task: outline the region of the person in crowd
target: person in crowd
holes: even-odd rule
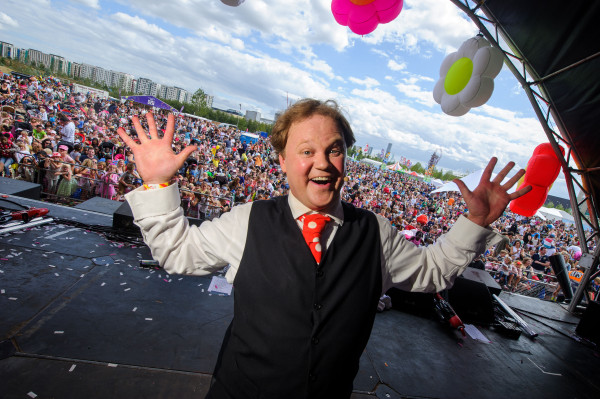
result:
[[[341,201],[341,194],[346,174],[346,151],[354,142],[353,131],[335,103],[309,99],[295,102],[275,123],[271,140],[290,188],[289,195],[237,206],[220,218],[190,228],[180,208],[177,186],[167,184],[196,148],[190,145],[176,155],[172,150],[175,117],[169,115],[164,138],[160,140],[153,114],[146,114],[149,138],[136,117],[132,120],[141,144],[135,143],[122,128],[118,134],[133,152],[145,186],[126,195],[134,217],[155,257],[169,273],[206,274],[230,264],[226,278],[236,286],[234,319],[225,337],[207,398],[294,397],[300,391],[313,398],[349,397],[362,353],[369,337],[380,296],[391,286],[414,291],[439,291],[451,284],[454,277],[459,273],[496,238],[496,233],[486,228],[503,213],[509,201],[529,191],[530,186],[508,195],[507,191],[525,172],[521,170],[503,186],[501,182],[515,164],[509,164],[490,180],[496,159],[490,161],[477,188],[471,192],[462,181],[456,180],[470,213],[459,218],[449,232],[427,247],[417,247],[407,242],[386,219]]]
[[[545,273],[545,272],[550,266],[550,262],[547,255],[547,250],[544,246],[540,247],[538,252],[535,253],[532,257],[532,268],[541,273]]]
[[[60,127],[61,125],[60,134],[60,140],[70,144],[74,144],[75,136],[75,125],[64,113],[60,113],[58,116]]]
[[[17,174],[16,179],[22,180],[30,182],[35,182],[35,166],[36,164],[35,159],[31,156],[25,156],[20,162],[17,170]]]
[[[0,170],[5,177],[11,177],[11,171],[10,167],[15,161],[15,152],[19,150],[18,146],[11,141],[9,133],[2,133],[0,137]]]
[[[82,190],[80,199],[85,200],[89,198],[94,196],[96,186],[100,180],[96,169],[98,161],[92,158],[88,158],[84,160],[80,167],[76,167],[74,172],[76,177],[78,181],[78,185]]]
[[[116,190],[118,183],[119,179],[119,175],[116,169],[116,165],[109,163],[104,174],[101,179],[102,183],[100,184],[101,196],[107,199],[113,199],[116,194]]]
[[[45,171],[46,169],[45,178],[45,191],[51,194],[55,194],[58,187],[58,184],[60,177],[67,173],[68,173],[61,162],[61,156],[59,152],[54,152],[45,160]]]
[[[116,200],[121,200],[125,194],[131,191],[136,188],[135,181],[140,178],[135,171],[135,165],[136,164],[132,163],[127,164],[125,172],[121,175],[118,181],[118,185],[117,194]]]

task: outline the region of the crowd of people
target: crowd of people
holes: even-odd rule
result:
[[[143,105],[111,99],[101,99],[89,93],[74,93],[70,86],[55,78],[20,77],[5,74],[0,85],[1,122],[0,165],[2,175],[42,184],[45,195],[59,199],[85,200],[95,196],[124,201],[123,195],[142,184],[132,153],[115,132],[120,126],[135,137],[132,117],[147,112]],[[241,203],[287,195],[289,188],[267,137],[247,141],[238,129],[205,119],[181,114],[177,116],[173,150],[178,153],[191,143],[199,147],[188,159],[175,177],[180,188],[182,203],[186,215],[202,219],[213,218]],[[459,192],[432,194],[433,186],[412,176],[349,160],[342,199],[360,208],[369,209],[385,217],[415,245],[429,245],[450,228],[461,214],[468,212]],[[582,251],[574,226],[560,221],[549,223],[538,218],[527,218],[507,212],[491,226],[504,236],[502,244],[488,250],[484,256],[475,263],[492,271],[504,289],[515,291],[532,281],[555,281],[548,257],[556,253],[563,256],[567,270],[577,270]],[[155,117],[159,131],[166,129],[167,113],[156,112]],[[594,286],[597,293],[600,281],[596,281]]]

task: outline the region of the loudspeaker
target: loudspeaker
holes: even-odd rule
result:
[[[120,229],[128,230],[132,232],[141,233],[139,228],[134,224],[134,220],[132,212],[130,206],[126,200],[113,214],[113,228]],[[189,224],[199,226],[204,220],[195,218],[187,217]]]
[[[500,295],[502,289],[500,285],[496,281],[487,271],[473,268],[467,268],[461,275],[461,277],[471,280],[479,282],[486,285],[491,294]]]
[[[426,317],[433,315],[434,309],[433,294],[429,293],[409,292],[401,290],[397,288],[391,288],[385,293],[391,298],[392,304],[392,308],[398,310],[408,313]]]
[[[41,188],[40,184],[33,183],[21,180],[13,179],[12,178],[0,177],[0,193],[26,198],[34,200],[40,200]]]
[[[573,295],[569,277],[566,269],[565,264],[564,257],[560,254],[554,254],[548,258],[558,282],[563,292],[565,298],[568,302],[572,299]]]
[[[500,293],[501,289],[498,285],[487,272],[475,269],[467,269],[467,271],[481,272],[484,274],[466,272],[462,275],[456,278],[452,288],[448,290],[448,301],[463,322],[490,324],[494,321],[494,308],[490,291],[486,283],[487,279],[483,274],[487,275],[493,282],[491,289]]]
[[[75,208],[85,210],[91,211],[107,215],[113,215],[121,207],[123,203],[119,201],[116,201],[100,197],[93,197],[75,206]]]
[[[140,229],[133,223],[134,219],[131,209],[127,201],[125,201],[117,208],[113,215],[113,228],[118,229],[127,230],[141,234]]]
[[[589,302],[585,311],[576,329],[576,333],[580,336],[600,345],[600,303],[596,302]]]

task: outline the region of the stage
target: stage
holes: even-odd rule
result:
[[[112,213],[118,204],[106,207],[106,213],[84,207],[73,209],[9,195],[8,200],[24,204],[51,208],[48,216],[60,219],[52,223],[0,235],[0,398],[202,398],[206,393],[223,336],[233,314],[233,297],[208,292],[212,276],[200,277],[169,275],[159,268],[140,267],[140,260],[152,259],[148,248],[117,240],[108,240],[104,233],[112,224]],[[448,329],[434,318],[420,316],[392,309],[377,315],[369,343],[361,359],[361,368],[355,380],[353,398],[582,398],[600,398],[600,354],[592,346],[578,341],[574,333],[579,319],[565,311],[566,305],[503,293],[499,296],[522,316],[539,335],[535,340],[523,335],[517,339],[506,338],[491,327],[477,326],[489,342],[482,342]]]

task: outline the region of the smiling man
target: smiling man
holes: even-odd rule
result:
[[[152,115],[148,114],[149,138],[137,118],[133,119],[141,144],[137,144],[120,128],[119,135],[133,150],[137,167],[146,185],[126,195],[135,217],[155,258],[170,273],[204,275],[230,265],[226,278],[235,285],[234,318],[226,333],[213,376],[208,398],[349,398],[361,355],[367,343],[374,322],[379,296],[393,286],[406,290],[436,292],[446,288],[472,261],[498,238],[487,226],[501,215],[509,201],[527,192],[529,187],[509,195],[507,191],[524,174],[522,170],[505,184],[500,183],[514,165],[510,163],[490,182],[496,159],[491,160],[477,188],[472,193],[461,181],[457,181],[470,212],[468,217],[461,216],[450,231],[425,249],[408,242],[385,218],[340,201],[346,168],[346,149],[355,142],[350,125],[335,103],[306,99],[296,103],[279,116],[270,138],[290,187],[290,195],[237,206],[219,218],[190,227],[181,208],[177,185],[168,185],[176,171],[196,148],[191,145],[175,155],[171,149],[175,120],[170,114],[164,138],[160,140]]]

